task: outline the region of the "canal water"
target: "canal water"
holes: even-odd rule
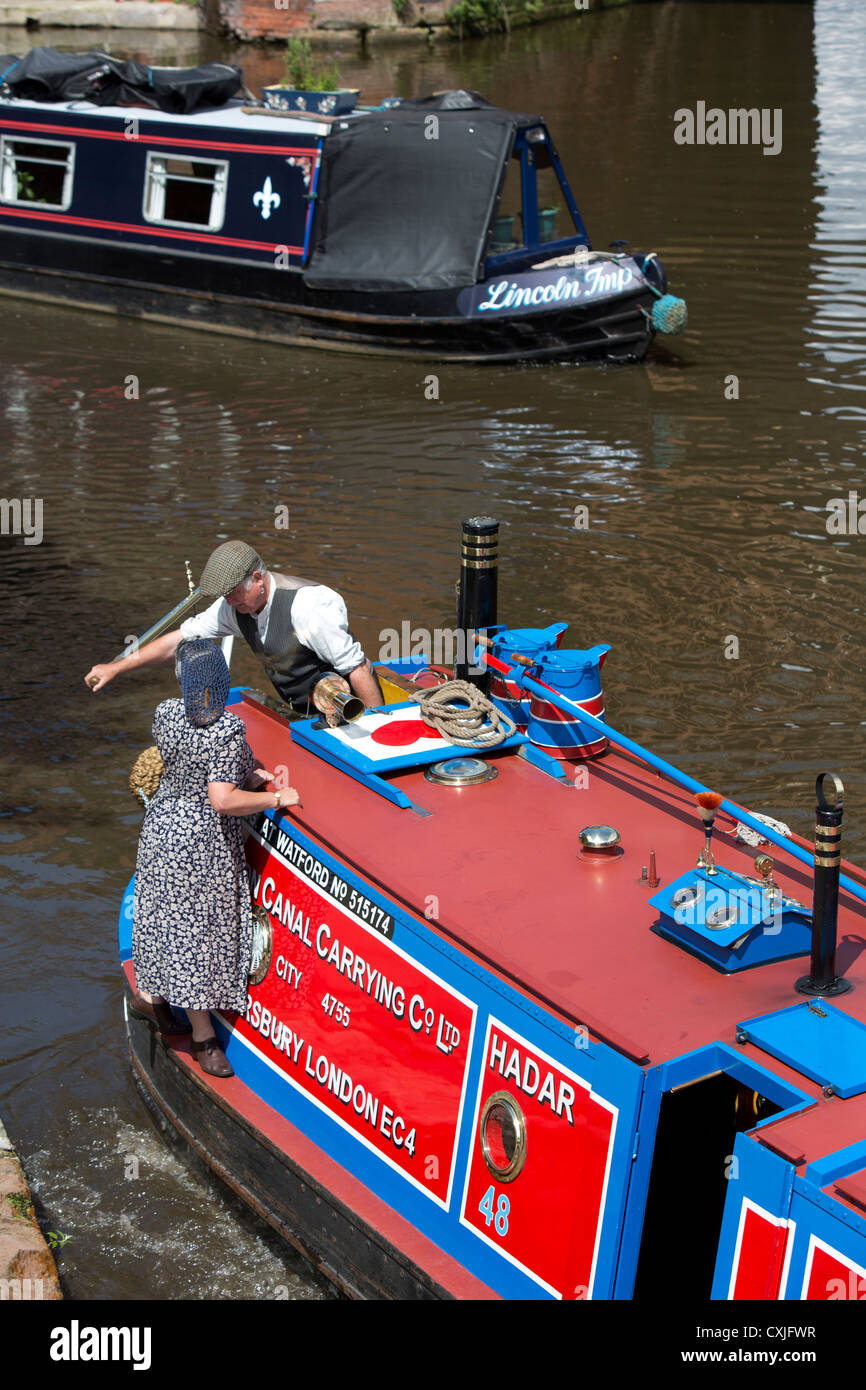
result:
[[[619,238],[661,254],[691,316],[686,335],[658,343],[643,366],[439,366],[436,399],[429,399],[429,364],[311,353],[4,298],[0,356],[2,495],[43,499],[42,544],[3,537],[0,835],[0,1105],[32,1180],[68,1296],[98,1299],[323,1299],[327,1288],[154,1127],[126,1069],[115,940],[118,905],[133,867],[140,818],[125,784],[131,763],[150,740],[152,709],[174,690],[169,668],[89,694],[82,677],[94,661],[107,660],[184,595],[184,560],[195,570],[221,538],[244,536],[274,565],[328,582],[347,596],[354,632],[374,656],[386,628],[452,626],[460,519],[484,511],[502,522],[501,617],[518,626],[568,620],[570,645],[612,644],[604,685],[612,724],[729,796],[810,834],[816,773],[829,768],[845,779],[847,854],[866,862],[866,717],[863,656],[865,535],[857,533],[857,501],[864,499],[866,138],[862,118],[866,33],[855,2],[642,4],[464,44],[341,56],[343,79],[370,100],[460,86],[548,119],[595,245]],[[242,63],[251,88],[279,77],[280,54],[202,38],[99,34],[117,55],[186,63],[218,56]],[[677,112],[758,106],[782,146],[677,144]],[[828,502],[854,494],[852,533],[829,534]],[[27,35],[5,32],[9,52],[30,47]],[[251,659],[239,654],[238,679],[257,675]],[[91,47],[95,36],[62,35],[69,47]]]

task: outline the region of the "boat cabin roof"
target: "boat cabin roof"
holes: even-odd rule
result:
[[[331,128],[331,120],[317,120],[254,107],[234,101],[220,107],[183,114],[168,112],[144,106],[121,106],[99,105],[81,100],[49,103],[13,97],[0,97],[0,105],[18,110],[37,111],[45,124],[48,118],[59,124],[68,115],[83,116],[99,121],[129,121],[134,119],[140,123],[161,125],[182,123],[194,127],[240,132],[260,131],[281,137],[290,134],[316,138],[326,136]]]
[[[580,1025],[637,1061],[659,1063],[720,1040],[735,1046],[739,1023],[805,1001],[794,989],[795,979],[809,971],[808,954],[726,974],[651,930],[659,915],[649,902],[659,890],[640,878],[654,848],[662,888],[693,868],[704,839],[693,796],[629,756],[612,751],[588,762],[589,786],[558,780],[513,752],[484,754],[498,769],[496,780],[457,789],[429,782],[419,766],[388,774],[389,787],[406,794],[416,811],[397,806],[295,741],[287,748],[291,726],[246,701],[236,710],[247,723],[249,742],[264,765],[288,764],[304,805],[286,816],[429,924],[430,929],[458,943],[501,976],[572,1024]],[[841,892],[836,967],[855,987],[833,1007],[866,1020],[866,958],[861,952],[866,906]],[[717,863],[745,875],[753,874],[756,851],[734,838],[735,823],[720,814],[716,828]],[[799,902],[811,904],[811,870],[771,846],[777,884]],[[595,824],[613,825],[621,834],[621,853],[594,857],[580,850],[579,831]],[[436,920],[428,920],[431,897],[437,904]]]

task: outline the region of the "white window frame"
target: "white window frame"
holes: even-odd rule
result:
[[[224,225],[227,196],[229,161],[201,157],[195,152],[171,152],[149,151],[147,155],[142,212],[144,220],[149,223],[202,231],[218,231]],[[210,213],[208,223],[174,221],[164,217],[166,179],[210,185],[212,190]],[[210,165],[214,171],[213,180],[190,175],[169,174],[166,163],[171,160],[184,160],[189,162]]]
[[[27,134],[5,134],[0,137],[0,203],[35,209],[67,210],[71,204],[73,185],[76,147],[74,143],[53,139],[36,139]],[[16,158],[43,163],[65,169],[61,203],[39,202],[18,196]],[[15,151],[15,145],[39,146],[65,149],[67,153],[65,163],[58,159],[40,159],[38,153],[30,156]]]

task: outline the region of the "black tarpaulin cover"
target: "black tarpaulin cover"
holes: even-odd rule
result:
[[[234,66],[213,63],[189,69],[150,67],[131,60],[122,62],[101,51],[73,54],[62,53],[47,47],[39,47],[32,50],[19,61],[7,58],[0,73],[13,97],[49,102],[86,100],[99,105],[139,105],[179,114],[222,105],[243,89],[242,69]]]
[[[536,119],[488,106],[450,108],[445,102],[453,94],[483,100],[462,92],[406,104],[399,108],[336,123],[325,141],[319,185],[314,246],[304,280],[313,288],[370,291],[457,288],[477,282],[494,207],[516,127]]]

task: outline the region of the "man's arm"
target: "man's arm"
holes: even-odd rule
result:
[[[162,635],[152,642],[117,661],[94,665],[84,678],[87,685],[95,692],[101,689],[119,674],[168,662],[174,657],[176,649],[181,639],[181,628]]]
[[[370,662],[365,656],[359,644],[348,632],[348,618],[345,603],[340,595],[326,586],[308,584],[297,591],[292,608],[292,622],[299,640],[324,661],[330,663],[369,709],[384,704],[384,698]]]
[[[385,703],[383,694],[369,659],[348,673],[348,679],[354,692],[364,703],[367,708],[379,707]]]
[[[239,635],[240,631],[233,611],[222,598],[217,600],[201,613],[184,620],[179,628],[163,635],[130,655],[116,662],[94,665],[85,677],[85,681],[95,693],[121,673],[164,663],[171,661],[181,640],[199,638],[217,640],[227,635]]]

